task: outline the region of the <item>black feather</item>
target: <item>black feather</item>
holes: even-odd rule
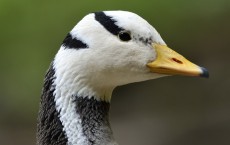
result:
[[[118,33],[124,30],[125,29],[121,28],[115,24],[117,22],[113,19],[111,19],[113,18],[104,14],[106,13],[102,12],[95,12],[95,20],[96,20],[107,30],[111,33],[115,35],[116,35],[120,34]]]
[[[68,33],[65,39],[64,39],[62,44],[65,48],[74,49],[88,48],[88,45],[82,41],[78,39],[73,37],[70,33]]]

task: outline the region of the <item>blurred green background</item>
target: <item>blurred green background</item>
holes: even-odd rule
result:
[[[66,35],[83,16],[91,12],[105,10],[126,10],[134,12],[140,15],[151,23],[158,31],[169,46],[194,62],[207,68],[212,76],[208,79],[176,76],[127,85],[117,88],[113,94],[111,110],[111,121],[115,136],[118,142],[122,145],[208,145],[230,145],[230,68],[229,64],[230,58],[230,42],[229,38],[230,30],[230,0],[195,0],[191,1],[179,0],[154,0],[150,1],[144,0],[140,1],[136,0],[128,1],[121,0],[111,1],[91,1],[87,0],[83,1],[70,0],[64,1],[57,1],[51,0],[47,1],[23,0],[0,0],[0,95],[0,145],[30,145],[35,144],[36,138],[36,121],[40,96],[45,72],[53,58],[59,48],[62,41]]]

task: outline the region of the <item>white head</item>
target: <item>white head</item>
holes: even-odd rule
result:
[[[109,100],[113,89],[118,86],[134,82],[137,82],[152,79],[171,74],[195,75],[199,75],[204,73],[202,69],[191,63],[187,64],[187,60],[180,55],[171,50],[169,50],[159,34],[148,22],[139,16],[133,13],[124,11],[106,11],[100,12],[92,13],[84,17],[71,31],[63,43],[54,60],[54,66],[56,74],[56,85],[66,91],[61,93],[76,94],[85,97],[99,97],[96,99]],[[158,59],[162,59],[162,54],[166,52],[167,61],[163,60],[160,64]],[[175,64],[166,65],[169,63],[173,63]]]

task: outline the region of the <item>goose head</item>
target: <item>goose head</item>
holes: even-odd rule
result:
[[[208,73],[206,69],[198,66],[189,61],[181,55],[169,48],[154,27],[145,20],[136,14],[125,11],[105,11],[103,12],[97,12],[89,14],[82,19],[67,35],[54,59],[50,68],[46,76],[41,103],[41,107],[39,115],[38,138],[40,144],[58,144],[60,138],[63,138],[61,144],[82,145],[87,145],[91,144],[100,145],[116,144],[112,136],[112,132],[109,124],[108,117],[109,105],[113,89],[118,86],[136,82],[154,79],[165,76],[172,75],[180,75],[208,77]],[[50,140],[50,135],[55,141]],[[54,125],[58,126],[52,127]]]
[[[192,63],[179,54],[169,48],[168,47],[154,27],[150,25],[147,21],[134,13],[122,11],[107,11],[103,12],[98,12],[87,15],[72,29],[63,43],[55,58],[54,63],[57,73],[63,80],[77,81],[72,83],[72,89],[80,96],[96,96],[100,99],[110,100],[110,98],[112,91],[115,87],[130,83],[143,81],[157,78],[168,75],[207,76],[207,70]]]

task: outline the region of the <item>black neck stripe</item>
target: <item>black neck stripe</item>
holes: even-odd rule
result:
[[[39,114],[38,118],[37,133],[37,145],[66,145],[68,140],[66,134],[63,130],[63,126],[62,123],[59,118],[60,114],[59,113],[56,109],[54,93],[54,87],[53,83],[55,79],[55,70],[52,62],[51,65],[46,75],[41,98]]]
[[[75,99],[76,107],[76,111],[78,115],[79,113],[82,123],[82,127],[84,135],[85,135],[90,143],[97,145],[102,143],[101,141],[104,139],[108,140],[112,140],[112,131],[110,127],[109,120],[109,113],[110,103],[103,101],[99,101],[95,99],[93,97],[89,99],[88,97],[80,97],[76,96]]]
[[[70,33],[68,33],[62,44],[65,48],[74,49],[88,48],[88,45],[83,42],[82,41],[78,39],[73,37]]]
[[[115,24],[117,22],[111,18],[113,17],[111,17],[104,14],[106,13],[102,12],[95,12],[95,20],[96,20],[107,30],[111,33],[115,35],[118,35],[119,32],[123,30],[123,29],[119,27]]]

